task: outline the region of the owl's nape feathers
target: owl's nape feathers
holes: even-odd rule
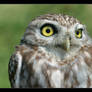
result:
[[[11,87],[16,88],[88,88],[92,87],[92,69],[91,71],[92,65],[92,39],[88,36],[85,25],[83,25],[80,21],[75,18],[71,16],[59,14],[47,14],[38,17],[31,21],[31,22],[28,26],[21,40],[20,44],[16,46],[15,51],[11,57],[9,62],[9,66],[8,70],[9,74],[9,78],[11,86]]]

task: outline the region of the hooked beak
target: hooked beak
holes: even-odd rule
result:
[[[70,37],[66,37],[64,44],[64,49],[68,52],[70,49]]]

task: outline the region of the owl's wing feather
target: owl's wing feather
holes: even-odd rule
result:
[[[82,55],[84,56],[85,63],[88,65],[88,68],[89,66],[91,70],[92,64],[92,45],[90,46],[84,47],[83,51],[82,49],[83,53]]]
[[[9,70],[8,68],[9,73],[9,77],[11,84],[12,87],[19,87],[19,79],[20,75],[19,77],[20,73],[22,64],[22,57],[20,53],[18,52],[16,53],[15,53],[11,56],[9,64]]]
[[[33,54],[34,55],[36,48],[32,49],[31,50],[31,46],[30,48],[26,46],[22,45],[18,45],[17,47],[16,45],[16,50],[14,54],[12,55],[10,59],[8,71],[9,73],[9,77],[11,85],[11,87],[16,88],[23,87],[24,86],[25,87],[29,85],[28,82],[30,81],[27,80],[29,76],[30,76],[32,75],[28,74],[29,71],[31,74],[32,70],[31,68],[31,72],[30,70],[31,66],[30,68],[31,64],[29,64],[30,58],[32,58]],[[25,85],[23,84],[25,80],[25,83],[26,81]]]

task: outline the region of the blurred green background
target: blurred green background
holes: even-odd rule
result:
[[[86,24],[88,32],[89,32],[90,36],[92,36],[92,6],[90,3],[89,5],[87,4],[69,4],[1,4],[0,7],[0,88],[10,88],[10,85],[8,77],[8,65],[9,59],[14,50],[15,45],[19,44],[19,42],[27,26],[31,20],[37,16],[44,14],[51,13],[61,13],[70,15],[76,17],[84,24]]]

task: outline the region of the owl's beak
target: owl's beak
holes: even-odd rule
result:
[[[66,39],[64,45],[64,49],[67,51],[71,50],[70,49],[70,37],[66,37]]]

